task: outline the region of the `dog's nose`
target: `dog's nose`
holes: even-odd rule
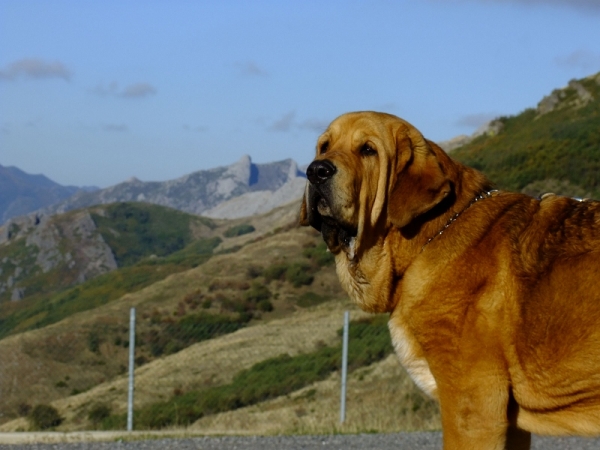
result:
[[[312,162],[308,167],[306,173],[307,177],[312,184],[321,184],[327,181],[334,175],[336,171],[336,167],[330,161],[326,160],[318,160]]]

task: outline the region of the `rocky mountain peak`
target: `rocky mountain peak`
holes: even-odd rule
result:
[[[584,106],[595,99],[593,95],[584,85],[580,80],[573,79],[569,81],[568,85],[563,88],[553,90],[551,94],[545,97],[538,103],[537,108],[538,115],[542,115],[563,107],[570,107],[579,108]],[[600,73],[584,78],[585,81],[590,80],[594,81],[600,85]]]
[[[250,156],[246,154],[241,157],[237,162],[228,166],[223,176],[225,178],[231,178],[234,182],[247,185],[251,185],[252,165],[252,161]]]
[[[133,177],[119,184],[93,192],[80,192],[67,199],[38,211],[48,216],[94,205],[131,201],[157,204],[193,214],[204,215],[214,211],[213,217],[230,218],[230,213],[220,213],[230,208],[219,210],[219,205],[239,197],[244,204],[243,208],[235,208],[238,214],[251,215],[269,210],[301,197],[302,193],[301,185],[305,184],[305,174],[298,167],[297,163],[291,159],[265,164],[255,164],[249,155],[243,155],[240,159],[231,165],[193,172],[176,179],[160,182],[145,182]]]

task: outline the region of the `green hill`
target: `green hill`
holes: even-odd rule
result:
[[[517,115],[497,118],[492,128],[500,131],[485,133],[463,146],[453,151],[452,156],[464,163],[482,171],[502,189],[522,191],[531,195],[547,192],[580,197],[600,197],[600,73],[581,80],[572,80],[566,88],[556,90],[540,102],[537,108],[528,109]]]
[[[344,297],[335,276],[331,254],[327,253],[319,234],[311,229],[297,226],[298,205],[294,204],[260,217],[249,218],[245,227],[241,221],[218,221],[210,232],[212,236],[198,237],[181,249],[165,256],[150,256],[55,294],[41,301],[23,308],[5,317],[0,331],[5,335],[0,341],[0,359],[14,362],[0,383],[0,392],[4,400],[2,422],[19,414],[21,404],[42,403],[72,398],[104,383],[119,380],[127,366],[129,308],[134,305],[139,313],[136,334],[136,365],[146,366],[177,355],[199,343],[300,313],[317,304]],[[203,375],[189,378],[183,390],[202,389],[215,383],[215,378]],[[165,390],[161,395],[160,401],[169,400],[177,386],[163,379]],[[282,352],[272,354],[263,350],[250,352],[254,363]],[[314,342],[301,345],[309,353],[316,347]],[[151,394],[142,404],[151,404],[159,400]],[[120,406],[120,394],[111,391],[111,395]],[[85,402],[86,412],[92,403]],[[239,236],[239,229],[248,230]],[[72,421],[64,426],[74,427]],[[11,380],[19,380],[16,386]],[[319,340],[314,332],[312,338]]]
[[[189,269],[206,261],[221,241],[214,221],[160,206],[140,203],[119,203],[70,212],[54,216],[43,222],[37,223],[22,222],[21,226],[13,224],[11,237],[0,246],[0,284],[10,287],[0,294],[0,338],[12,333],[40,327],[56,322],[74,313],[94,308],[127,294],[139,290],[174,273]],[[11,290],[20,294],[19,298],[11,297]]]
[[[92,211],[92,217],[100,233],[112,250],[119,267],[130,266],[151,255],[164,257],[182,249],[194,240],[192,225],[205,227],[212,230],[216,227],[215,223],[209,219],[195,216],[165,207],[150,204],[138,203],[117,203]]]

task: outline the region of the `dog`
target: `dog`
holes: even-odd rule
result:
[[[300,224],[318,229],[335,259],[338,278],[351,299],[366,311],[390,314],[389,327],[395,351],[409,375],[422,390],[439,401],[445,450],[530,449],[531,434],[599,436],[600,432],[600,202],[578,200],[550,194],[537,199],[523,194],[496,190],[483,174],[454,160],[408,122],[383,112],[352,112],[336,118],[317,141],[315,160],[307,167],[307,185],[300,212]]]

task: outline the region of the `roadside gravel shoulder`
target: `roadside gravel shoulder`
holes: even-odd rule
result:
[[[123,433],[109,433],[91,432],[89,433],[66,433],[21,433],[21,443],[17,443],[15,437],[10,442],[6,433],[0,434],[0,449],[13,450],[192,450],[219,450],[223,449],[242,450],[355,450],[361,449],[378,450],[406,449],[415,450],[438,450],[442,448],[442,436],[440,432],[425,432],[378,434],[336,435],[312,436],[232,436],[210,437],[170,437],[166,439],[157,433],[140,433],[129,436]],[[600,439],[571,438],[555,438],[534,436],[532,450],[600,450]],[[25,435],[30,435],[29,443],[25,443]],[[77,438],[80,442],[72,442]]]

